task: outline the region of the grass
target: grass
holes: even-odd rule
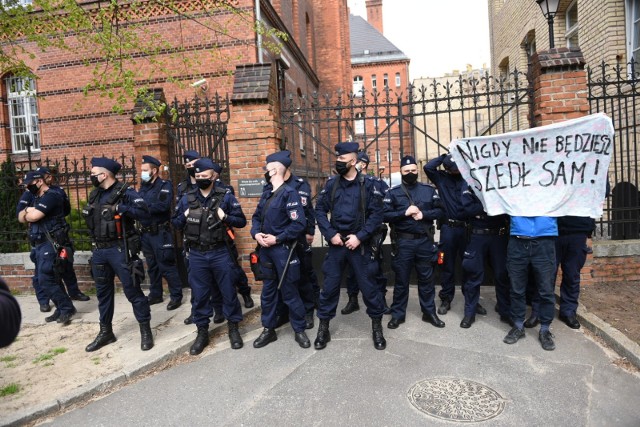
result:
[[[0,357],[0,362],[12,362],[16,360],[16,356],[14,355],[10,355],[8,356]]]
[[[12,395],[18,393],[20,390],[20,385],[16,383],[11,383],[6,386],[2,388],[0,388],[0,397],[3,397]]]
[[[62,347],[58,347],[48,351],[48,352],[40,355],[33,360],[33,363],[36,364],[40,362],[48,362],[43,365],[44,366],[48,366],[53,365],[53,362],[51,362],[56,355],[64,353],[67,351],[67,348]]]
[[[99,365],[101,362],[100,357],[97,356],[92,358],[91,359],[94,364],[95,365]]]

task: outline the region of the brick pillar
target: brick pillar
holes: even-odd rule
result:
[[[555,48],[549,50],[537,52],[532,58],[532,77],[534,92],[534,120],[533,127],[540,126],[584,116],[589,114],[588,92],[584,58],[579,48]]]
[[[251,64],[236,67],[233,92],[231,99],[232,107],[227,132],[231,183],[236,190],[236,195],[248,220],[247,226],[236,231],[236,242],[242,261],[243,269],[252,277],[248,261],[248,255],[255,247],[256,243],[250,236],[251,219],[260,197],[242,197],[239,183],[239,179],[263,179],[263,168],[266,156],[280,149],[281,140],[279,126],[279,108],[275,67],[270,64]]]
[[[150,107],[149,103],[156,103],[165,102],[164,94],[162,89],[153,89],[152,98],[146,101],[140,100],[137,101],[131,117],[133,123],[134,153],[137,167],[141,166],[141,160],[143,155],[150,155],[160,160],[163,165],[169,165],[169,153],[167,132],[165,120],[165,116],[158,113]],[[161,171],[161,177],[169,178],[162,173],[166,171]],[[138,169],[138,177],[140,172]]]

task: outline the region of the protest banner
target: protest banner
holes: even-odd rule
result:
[[[609,164],[614,145],[614,131],[611,119],[604,114],[600,113],[532,129],[503,134],[454,140],[449,146],[449,150],[462,175],[482,202],[488,215],[508,214],[515,216],[562,216],[569,215],[599,218],[602,214]]]

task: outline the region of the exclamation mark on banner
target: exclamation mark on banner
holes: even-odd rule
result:
[[[594,175],[597,175],[599,170],[599,160],[596,160],[595,170]],[[593,184],[595,184],[595,179],[592,179],[591,182]]]

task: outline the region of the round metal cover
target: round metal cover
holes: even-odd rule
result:
[[[433,417],[445,420],[459,422],[479,422],[488,420],[497,416],[504,410],[505,402],[504,398],[494,390],[482,384],[462,379],[441,378],[423,380],[412,386],[408,393],[408,397],[413,406],[420,411]]]

